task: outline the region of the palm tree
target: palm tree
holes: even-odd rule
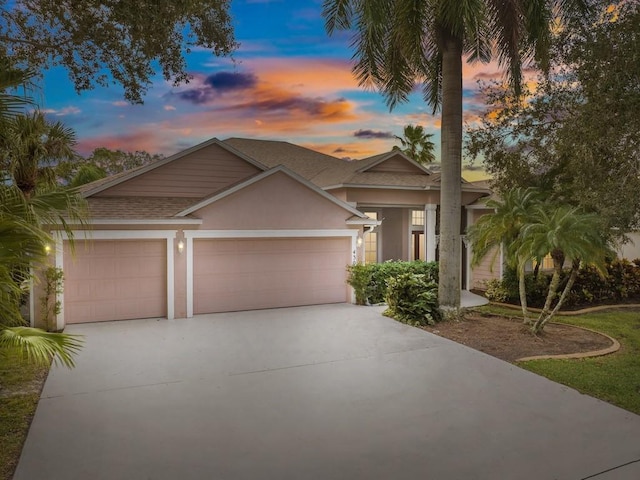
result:
[[[542,331],[544,327],[559,311],[574,283],[581,265],[592,264],[603,276],[606,272],[605,264],[607,256],[615,255],[609,245],[608,236],[603,233],[603,219],[595,213],[582,213],[578,208],[567,205],[561,205],[554,208],[547,205],[537,205],[532,213],[530,221],[522,227],[520,234],[521,238],[518,248],[518,254],[522,257],[541,258],[549,254],[553,261],[554,270],[544,306],[532,329],[536,334]],[[551,308],[553,301],[557,296],[565,261],[570,263],[569,278],[553,310]]]
[[[39,110],[27,115],[17,115],[4,120],[0,132],[0,166],[8,174],[10,181],[18,187],[27,198],[31,197],[38,186],[49,185],[56,185],[56,177],[53,165],[57,161],[77,158],[73,148],[76,144],[74,131],[59,122],[50,123]]]
[[[46,263],[45,246],[52,241],[51,237],[40,228],[38,224],[36,211],[16,186],[0,185],[0,352],[10,350],[20,350],[28,362],[46,365],[53,359],[68,367],[74,366],[74,355],[81,349],[82,341],[78,336],[49,332],[25,326],[19,308],[21,298],[24,292],[24,283],[16,282],[16,272],[28,272],[30,268],[42,266]]]
[[[14,175],[18,169],[11,165],[10,160],[18,158],[10,154],[12,137],[16,132],[14,128],[18,123],[14,121],[24,107],[33,104],[31,97],[12,95],[6,91],[22,86],[27,87],[34,73],[12,68],[6,57],[0,56],[0,175],[0,267],[0,351],[17,350],[31,363],[48,365],[52,358],[68,367],[74,367],[74,357],[83,345],[79,336],[50,332],[25,326],[20,311],[20,303],[32,268],[45,265],[45,246],[53,240],[42,228],[43,224],[61,223],[68,230],[67,219],[83,222],[85,204],[75,191],[67,190],[41,191],[34,195],[35,188],[23,191],[18,188]],[[51,137],[58,137],[59,127]]]
[[[419,163],[424,164],[428,164],[435,161],[434,149],[435,145],[430,139],[433,135],[425,132],[423,127],[419,125],[406,125],[403,131],[403,137],[395,136],[401,143],[402,147],[401,151],[408,156]],[[393,148],[398,150],[398,147]]]
[[[35,76],[35,72],[28,70],[17,69],[13,67],[8,58],[0,55],[0,120],[7,119],[22,112],[25,106],[34,105],[32,98],[28,96],[26,92],[31,83],[32,78]],[[24,95],[17,95],[9,92],[17,89],[23,87],[25,91]]]
[[[531,188],[517,188],[505,193],[501,199],[492,199],[486,202],[486,207],[494,209],[493,213],[484,215],[473,225],[467,230],[467,238],[471,241],[473,254],[472,259],[472,265],[477,266],[487,255],[492,254],[491,262],[493,266],[502,248],[506,264],[517,270],[519,282],[519,294],[523,315],[524,323],[529,323],[528,316],[525,280],[525,266],[531,258],[523,254],[521,250],[522,239],[521,232],[524,226],[531,222],[533,213],[543,202],[543,194],[539,189]]]
[[[523,60],[535,60],[542,69],[549,69],[550,24],[558,17],[570,14],[577,7],[586,13],[588,1],[584,0],[472,0],[468,1],[432,0],[325,0],[323,10],[329,35],[339,30],[354,30],[355,61],[354,72],[362,86],[378,88],[385,96],[390,109],[400,102],[405,102],[417,83],[422,84],[424,98],[436,111],[441,107],[441,223],[440,227],[439,300],[441,308],[457,308],[460,304],[460,247],[462,130],[462,60],[489,62],[494,57],[507,68],[509,79],[515,93],[519,95]]]

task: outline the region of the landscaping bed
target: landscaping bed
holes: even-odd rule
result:
[[[512,362],[522,358],[541,355],[559,355],[590,352],[605,349],[612,346],[612,341],[607,337],[598,333],[568,325],[551,323],[547,325],[542,333],[537,336],[532,335],[529,327],[524,325],[521,318],[506,316],[473,312],[460,321],[451,321],[441,322],[434,326],[426,326],[420,328],[435,334],[452,340],[506,361]]]

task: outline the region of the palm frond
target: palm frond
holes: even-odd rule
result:
[[[0,327],[0,349],[13,349],[22,352],[27,362],[42,365],[47,365],[53,360],[57,365],[58,361],[67,368],[75,367],[74,357],[82,350],[83,341],[81,336],[68,334],[47,332],[43,330],[29,327]]]
[[[353,4],[351,0],[326,0],[323,4],[322,16],[325,18],[325,28],[330,36],[337,30],[347,30],[351,28],[354,12]]]
[[[27,94],[28,89],[32,86],[32,79],[37,75],[33,70],[29,70],[14,68],[9,59],[5,56],[0,56],[0,119],[9,119],[23,112],[25,107],[35,105],[34,99]],[[24,94],[20,95],[7,92],[21,87],[24,89]]]

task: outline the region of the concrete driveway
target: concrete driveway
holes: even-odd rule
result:
[[[593,479],[640,479],[640,417],[589,397],[491,357],[381,316],[381,307],[322,306],[199,316],[188,320],[140,320],[72,326],[68,331],[85,335],[86,343],[75,370],[53,369],[47,381],[15,476],[15,480],[60,479],[294,479],[298,480],[411,479]]]

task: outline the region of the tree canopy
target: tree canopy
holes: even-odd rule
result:
[[[77,1],[0,0],[0,57],[10,58],[14,65],[39,71],[54,66],[63,66],[67,70],[77,92],[90,89],[96,85],[121,84],[124,89],[124,98],[134,103],[140,103],[155,72],[155,64],[159,65],[165,80],[178,84],[189,80],[183,53],[198,47],[207,49],[217,56],[229,55],[236,47],[229,9],[230,0],[194,0],[186,2],[169,0],[139,1],[81,0]]]
[[[488,172],[492,175],[494,188],[502,194],[515,187],[538,186],[554,196],[587,211],[596,211],[621,233],[640,228],[640,75],[640,3],[628,2],[613,8],[601,8],[603,13],[599,21],[560,35],[555,46],[556,60],[552,73],[547,78],[539,76],[533,87],[525,90],[523,98],[517,101],[500,83],[486,84],[482,87],[488,104],[480,126],[469,130],[468,152],[475,157],[482,157]]]

